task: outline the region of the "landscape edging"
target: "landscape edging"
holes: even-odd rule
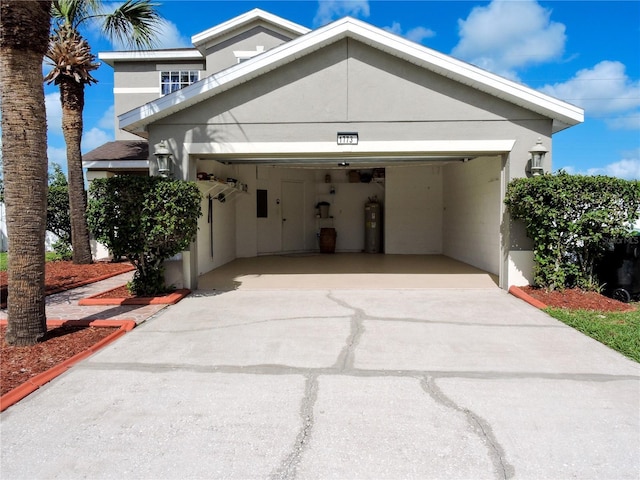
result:
[[[524,292],[523,290],[516,286],[512,286],[508,289],[509,293],[522,300],[537,308],[542,309],[546,309],[547,305]]]
[[[79,300],[77,305],[84,306],[108,306],[137,305],[174,305],[192,292],[188,289],[179,289],[167,295],[154,297],[110,298],[96,298],[108,292],[122,288],[120,286]]]
[[[47,320],[47,326],[55,327],[66,326],[91,327],[118,327],[120,328],[87,349],[54,366],[54,367],[33,377],[21,385],[10,391],[0,397],[0,412],[5,410],[44,385],[63,373],[77,363],[107,345],[111,343],[133,329],[136,325],[135,320]],[[0,320],[0,325],[6,325],[8,320]]]

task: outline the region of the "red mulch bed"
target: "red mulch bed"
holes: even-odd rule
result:
[[[16,347],[7,345],[4,338],[7,327],[1,326],[0,331],[0,356],[1,362],[0,385],[0,396],[31,378],[72,357],[78,353],[86,350],[113,332],[116,328],[76,327],[56,327],[50,331],[44,341],[34,346],[24,347]],[[127,263],[95,262],[89,265],[76,265],[68,261],[46,262],[45,269],[46,294],[62,291],[132,270],[131,264]],[[7,272],[3,271],[0,274],[0,298],[5,301],[7,297]]]
[[[47,295],[72,288],[104,278],[133,270],[133,266],[129,262],[116,263],[100,261],[87,265],[77,265],[70,261],[54,261],[45,263],[45,291]],[[7,271],[0,271],[0,303],[4,308],[7,297]]]
[[[117,287],[101,293],[92,296],[92,298],[133,298],[135,297],[128,289],[126,285],[122,285],[124,286]]]
[[[119,298],[130,299],[137,297],[129,291],[126,285],[123,285],[92,296],[91,298],[96,299],[121,299]],[[157,294],[152,297],[146,297],[149,298],[158,298],[167,297],[172,295],[176,292],[168,292],[164,294]]]
[[[560,308],[590,310],[610,312],[627,312],[636,310],[636,306],[618,301],[595,292],[589,292],[578,289],[566,289],[562,291],[548,291],[530,286],[518,287],[527,294],[545,304],[549,307]]]
[[[67,326],[50,328],[44,341],[34,346],[20,347],[6,345],[5,338],[6,326],[0,326],[0,396],[19,386],[33,377],[44,372],[92,346],[115,331],[118,328],[98,327],[77,327]]]
[[[173,305],[181,300],[191,292],[187,289],[179,289],[164,293],[151,296],[141,296],[133,295],[128,292],[126,285],[124,285],[79,300],[78,305],[85,306],[99,305],[103,306],[108,305]]]

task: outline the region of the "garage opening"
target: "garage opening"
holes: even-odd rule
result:
[[[366,205],[373,201],[380,205],[380,236],[379,255],[397,263],[411,259],[425,270],[425,275],[447,275],[447,271],[463,274],[456,262],[476,270],[488,280],[480,285],[496,284],[500,269],[501,178],[502,156],[497,154],[472,157],[461,156],[378,158],[343,157],[294,159],[289,157],[276,158],[200,157],[195,162],[203,194],[218,182],[233,186],[234,190],[225,194],[223,202],[212,201],[211,224],[201,224],[198,239],[198,273],[201,277],[199,284],[208,285],[205,275],[232,262],[244,266],[244,259],[272,258],[271,262],[289,265],[288,259],[318,256],[318,262],[336,267],[336,274],[348,275],[339,269],[340,263],[352,262],[352,274],[366,274],[367,265],[379,274],[390,262],[374,263],[375,253],[365,253],[367,230]],[[321,255],[320,235],[324,228],[335,232],[335,256],[360,254],[364,259],[344,258],[336,260]],[[386,275],[409,275],[399,266],[396,270],[386,268]],[[423,256],[434,258],[434,267],[416,259]],[[437,279],[424,277],[424,284],[437,284]],[[258,270],[246,275],[268,275]],[[316,270],[313,261],[307,261],[308,268]]]

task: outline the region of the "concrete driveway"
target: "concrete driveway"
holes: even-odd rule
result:
[[[495,287],[483,289],[345,290],[240,290],[223,293],[197,293],[168,309],[1,414],[1,478],[262,479],[637,479],[640,468],[640,366]]]

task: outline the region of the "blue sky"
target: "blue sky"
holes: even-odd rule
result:
[[[310,28],[314,28],[348,15],[527,85],[585,109],[585,122],[553,136],[553,170],[564,169],[571,173],[602,174],[640,180],[640,1],[570,1],[496,0],[489,2],[467,1],[387,1],[357,0],[248,2],[244,1],[164,0],[157,9],[165,21],[158,48],[193,47],[189,39],[196,34],[256,7]],[[86,88],[83,147],[85,153],[114,138],[113,111],[113,70],[105,63],[94,74],[100,83]],[[64,143],[60,126],[59,96],[55,86],[45,86],[49,127],[49,161],[66,166]],[[112,44],[92,30],[83,30],[94,52],[121,50],[121,46]]]

